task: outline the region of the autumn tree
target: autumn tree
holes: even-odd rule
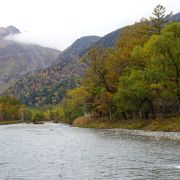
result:
[[[157,113],[166,114],[170,112],[176,112],[178,108],[177,102],[180,103],[180,56],[180,33],[179,35],[180,29],[180,23],[172,23],[163,29],[160,35],[156,35],[152,36],[150,40],[146,43],[144,47],[136,47],[133,51],[132,56],[132,60],[134,60],[136,65],[136,69],[140,69],[145,71],[146,76],[146,83],[148,83],[154,103],[155,108]]]
[[[95,47],[89,50],[86,55],[82,58],[82,61],[86,67],[86,71],[83,77],[81,78],[79,87],[69,91],[67,97],[63,103],[64,115],[70,117],[71,120],[87,112],[93,112],[98,113],[103,117],[109,117],[110,120],[114,118],[118,119],[121,118],[127,119],[144,118],[153,118],[159,114],[164,116],[179,112],[180,102],[180,33],[179,23],[171,23],[170,25],[164,26],[169,23],[170,14],[166,15],[164,6],[158,5],[154,10],[151,21],[144,19],[140,22],[130,26],[125,27],[118,38],[116,47],[113,49],[104,49],[99,47]]]
[[[153,16],[150,17],[150,20],[152,24],[152,31],[157,34],[160,34],[163,27],[170,21],[170,16],[171,18],[172,13],[166,14],[166,10],[165,7],[164,7],[161,5],[157,5],[154,9],[152,13]]]
[[[180,106],[180,23],[171,23],[173,24],[167,26],[166,28],[162,30],[162,34],[159,36],[154,37],[153,40],[154,44],[152,48],[153,50],[157,55],[155,56],[156,58],[156,63],[161,69],[168,78],[169,80],[168,85],[172,84],[172,89],[175,93],[178,99],[179,104]],[[173,86],[174,84],[174,88]]]
[[[20,118],[19,109],[21,108],[22,104],[17,98],[9,96],[3,96],[1,97],[0,98],[0,114],[1,120],[19,120]]]

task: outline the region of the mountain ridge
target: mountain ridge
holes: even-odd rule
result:
[[[23,76],[27,73],[31,71],[39,69],[43,69],[49,67],[56,58],[60,51],[50,48],[46,48],[38,45],[32,44],[25,44],[13,41],[5,38],[11,35],[15,35],[21,33],[16,27],[12,26],[9,26],[6,28],[1,27],[0,30],[0,94],[12,85]]]
[[[7,92],[11,93],[19,98],[26,104],[31,106],[35,105],[52,104],[56,104],[60,102],[63,98],[65,94],[66,90],[75,87],[78,82],[78,78],[83,75],[83,73],[85,70],[85,65],[79,63],[80,58],[91,48],[94,47],[99,46],[103,48],[114,48],[116,44],[117,39],[119,38],[124,27],[111,32],[106,35],[102,37],[92,36],[87,37],[90,38],[95,38],[94,42],[89,40],[88,46],[84,48],[84,37],[77,39],[71,46],[67,48],[59,55],[55,61],[51,66],[44,70],[33,72],[32,74],[30,73],[18,82]],[[81,51],[78,51],[78,47],[74,52],[74,45],[81,40],[83,41],[81,48],[80,47]],[[172,21],[176,20],[176,21],[180,22],[180,13],[173,15],[171,19]],[[30,88],[33,86],[35,88]]]
[[[7,28],[1,27],[0,28],[0,39],[2,39],[10,35],[15,35],[21,33],[20,30],[15,27],[11,25],[9,26],[5,27]]]
[[[33,73],[29,73],[25,76],[13,86],[13,89],[10,93],[14,94],[22,100],[26,104],[31,106],[35,104],[40,105],[44,103],[58,103],[58,101],[62,100],[66,90],[70,88],[74,88],[76,83],[76,78],[83,74],[84,69],[83,64],[79,64],[79,59],[82,54],[86,52],[86,51],[91,45],[99,40],[99,36],[86,36],[76,40],[71,46],[66,49],[59,55],[51,66],[46,69],[34,71]],[[30,91],[31,101],[27,97],[28,91]],[[61,89],[62,85],[65,88]],[[21,86],[21,89],[17,88]],[[49,97],[49,100],[46,99]],[[23,98],[20,97],[23,96]],[[53,100],[56,99],[56,101]]]

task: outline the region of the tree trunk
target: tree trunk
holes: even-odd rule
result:
[[[112,112],[111,107],[112,106],[108,105],[109,117],[110,122],[112,119]]]
[[[24,121],[24,112],[21,112],[21,121]]]
[[[3,115],[0,111],[0,120],[3,121]]]
[[[153,102],[151,100],[150,105],[151,117],[154,118],[155,118],[156,115],[155,114],[154,105],[153,107]]]
[[[125,119],[126,121],[127,117],[125,112],[124,112],[122,112],[123,119]]]

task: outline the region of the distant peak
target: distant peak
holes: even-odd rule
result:
[[[15,34],[20,33],[19,29],[18,29],[15,27],[11,25],[6,28],[10,33]]]
[[[98,36],[92,35],[90,36],[85,36],[78,38],[75,42],[82,41],[86,40],[84,41],[89,40],[96,40],[101,38]]]
[[[87,44],[91,44],[99,40],[100,38],[101,37],[97,36],[91,35],[93,36],[84,36],[80,38],[79,38],[75,41],[74,42],[72,45],[73,46],[80,46],[78,45],[82,46],[86,46]]]
[[[19,29],[18,29],[15,27],[11,25],[5,28],[3,27],[0,27],[0,38],[5,38],[6,36],[18,34],[20,33]]]

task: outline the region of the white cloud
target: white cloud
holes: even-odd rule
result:
[[[61,42],[61,41],[63,38],[64,37],[60,38],[60,36],[58,41],[57,38],[52,36],[53,37],[44,34],[40,35],[35,33],[30,33],[26,31],[27,32],[21,32],[20,34],[12,35],[7,36],[5,39],[10,40],[21,43],[30,44],[37,44],[45,47],[49,47],[57,49],[63,49],[65,44],[66,43]]]
[[[112,31],[125,25],[133,23],[138,20],[142,17],[149,17],[155,5],[160,3],[166,7],[168,11],[172,11],[175,13],[179,11],[178,4],[179,6],[179,0],[135,0],[137,1],[129,0],[5,0],[0,0],[1,5],[0,14],[0,26],[4,26],[13,25],[20,29],[23,33],[14,38],[16,40],[26,42],[39,43],[45,46],[55,47],[62,50],[69,45],[76,39],[82,36],[89,35],[97,35],[102,36]],[[25,33],[27,31],[30,33]]]

